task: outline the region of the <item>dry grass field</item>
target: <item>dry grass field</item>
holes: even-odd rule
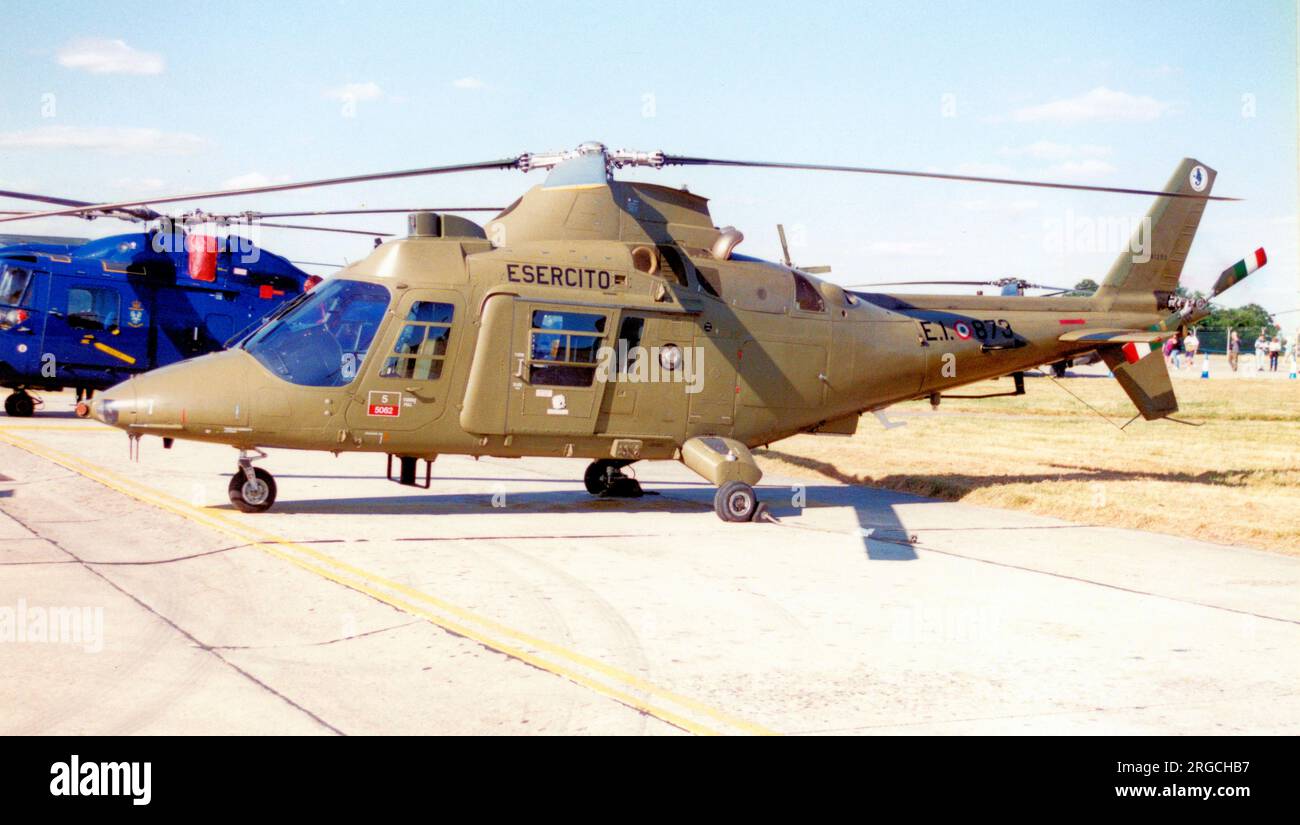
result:
[[[1201,425],[1136,420],[1122,432],[1065,392],[1066,387],[1118,424],[1125,424],[1134,410],[1116,382],[1103,376],[1065,378],[1058,387],[1050,378],[1029,376],[1026,381],[1027,396],[976,401],[945,399],[936,413],[923,401],[891,407],[888,416],[907,425],[887,430],[868,414],[853,437],[799,435],[756,452],[761,465],[774,472],[832,479],[982,505],[1029,510],[1078,522],[1149,530],[1300,555],[1300,381],[1258,379],[1175,380],[1181,411],[1176,417]],[[960,389],[965,393],[1007,391],[1009,379]]]

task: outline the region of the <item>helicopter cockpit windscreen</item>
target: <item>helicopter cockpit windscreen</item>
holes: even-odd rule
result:
[[[32,275],[28,270],[18,267],[4,264],[0,269],[0,306],[11,307],[22,306],[23,298]]]
[[[245,342],[242,347],[274,374],[291,383],[308,386],[335,387],[349,384],[357,375],[390,301],[389,291],[383,286],[364,282],[336,279],[322,284],[288,312],[269,323]]]

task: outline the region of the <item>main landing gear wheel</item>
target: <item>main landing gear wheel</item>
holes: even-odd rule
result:
[[[715,494],[714,507],[716,514],[725,522],[747,522],[752,521],[759,508],[755,492],[750,485],[737,481],[733,481],[722,485]]]
[[[254,478],[250,480],[242,468],[232,476],[228,489],[230,501],[238,509],[243,512],[263,512],[271,508],[275,501],[277,489],[272,474],[260,468],[253,468]]]
[[[594,496],[607,497],[639,497],[644,494],[636,479],[624,474],[621,469],[632,462],[603,459],[592,462],[584,473],[584,484],[587,491]]]
[[[6,413],[12,417],[30,417],[34,414],[35,406],[35,400],[27,392],[19,390],[11,394],[5,399],[4,406]]]

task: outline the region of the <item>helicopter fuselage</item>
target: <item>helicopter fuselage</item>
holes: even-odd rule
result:
[[[274,344],[254,335],[234,349],[140,376],[109,393],[130,420],[114,420],[136,433],[219,442],[242,448],[271,447],[379,452],[425,458],[444,453],[503,456],[545,455],[635,459],[671,458],[693,436],[722,435],[752,446],[807,431],[845,432],[862,412],[1053,361],[1091,347],[1057,341],[1063,328],[1090,323],[1087,300],[854,294],[782,265],[750,259],[717,260],[701,254],[609,241],[534,241],[496,248],[477,238],[412,238],[387,243],[325,284],[366,290],[381,305],[366,317],[347,318],[345,307],[321,308],[321,326],[336,325],[303,345],[267,353]],[[283,361],[322,356],[328,380]],[[679,259],[647,273],[641,261],[649,254]],[[335,360],[349,365],[331,372]]]

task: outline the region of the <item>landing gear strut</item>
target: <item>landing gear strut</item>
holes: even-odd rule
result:
[[[584,474],[584,484],[589,493],[596,496],[607,497],[633,498],[643,496],[643,490],[635,478],[625,475],[621,469],[633,462],[622,460],[600,459],[589,465]]]
[[[6,413],[12,417],[32,417],[37,403],[36,400],[23,389],[17,389],[5,399],[4,406]]]
[[[242,512],[263,512],[270,509],[275,502],[277,490],[273,476],[268,471],[252,466],[253,458],[248,456],[246,451],[241,450],[239,461],[239,468],[232,477],[228,488],[228,492],[231,503]],[[266,457],[259,449],[257,458]]]

